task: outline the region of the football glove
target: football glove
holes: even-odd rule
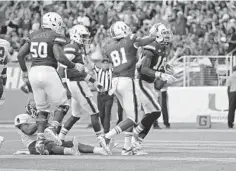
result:
[[[164,67],[165,74],[166,73],[172,75],[174,74],[174,70],[172,65],[168,64],[167,63]]]
[[[160,76],[161,80],[166,81],[167,84],[171,84],[175,82],[177,79],[172,75],[164,73],[161,73]]]

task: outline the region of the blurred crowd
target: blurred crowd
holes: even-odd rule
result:
[[[89,48],[88,53],[92,54],[93,58],[101,58],[100,50],[105,39],[108,35],[108,29],[114,21],[122,20],[132,27],[132,31],[143,37],[154,23],[161,22],[170,27],[174,35],[174,39],[172,51],[170,56],[197,55],[225,55],[230,37],[235,34],[236,18],[236,3],[225,1],[185,1],[181,0],[145,1],[83,1],[59,1],[57,2],[48,0],[46,1],[2,1],[0,9],[1,36],[10,41],[12,45],[12,61],[16,61],[16,53],[25,41],[30,31],[40,28],[40,21],[42,14],[51,11],[56,12],[63,16],[64,21],[68,31],[74,24],[83,24],[89,28],[93,42],[92,46]]]

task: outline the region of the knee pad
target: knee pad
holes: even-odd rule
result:
[[[61,105],[54,111],[56,112],[60,112],[64,114],[65,116],[69,110],[70,106],[68,105]]]
[[[150,128],[148,127],[150,126],[160,117],[161,113],[162,112],[152,112],[154,113],[147,114],[141,121],[142,125],[146,128]]]

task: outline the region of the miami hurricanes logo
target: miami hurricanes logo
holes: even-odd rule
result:
[[[213,111],[223,112],[227,112],[229,110],[227,109],[218,109],[216,106],[216,95],[215,94],[211,94],[211,92],[208,96],[209,100],[208,104],[208,108],[212,110]]]

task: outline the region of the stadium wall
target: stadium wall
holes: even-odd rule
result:
[[[196,122],[197,115],[211,115],[211,122],[226,122],[227,120],[228,105],[227,88],[225,87],[168,87],[168,103],[170,123],[185,123]],[[11,64],[8,68],[8,77],[6,87],[6,100],[4,104],[0,106],[0,123],[13,123],[13,120],[16,115],[24,112],[28,96],[20,90],[21,85],[23,85],[21,74],[22,74],[18,64]],[[117,117],[117,105],[115,101],[112,110],[112,121],[116,123]],[[90,121],[90,117],[85,114],[80,122],[88,124]],[[96,102],[96,92],[94,92],[94,99]],[[162,122],[162,116],[159,121]]]

